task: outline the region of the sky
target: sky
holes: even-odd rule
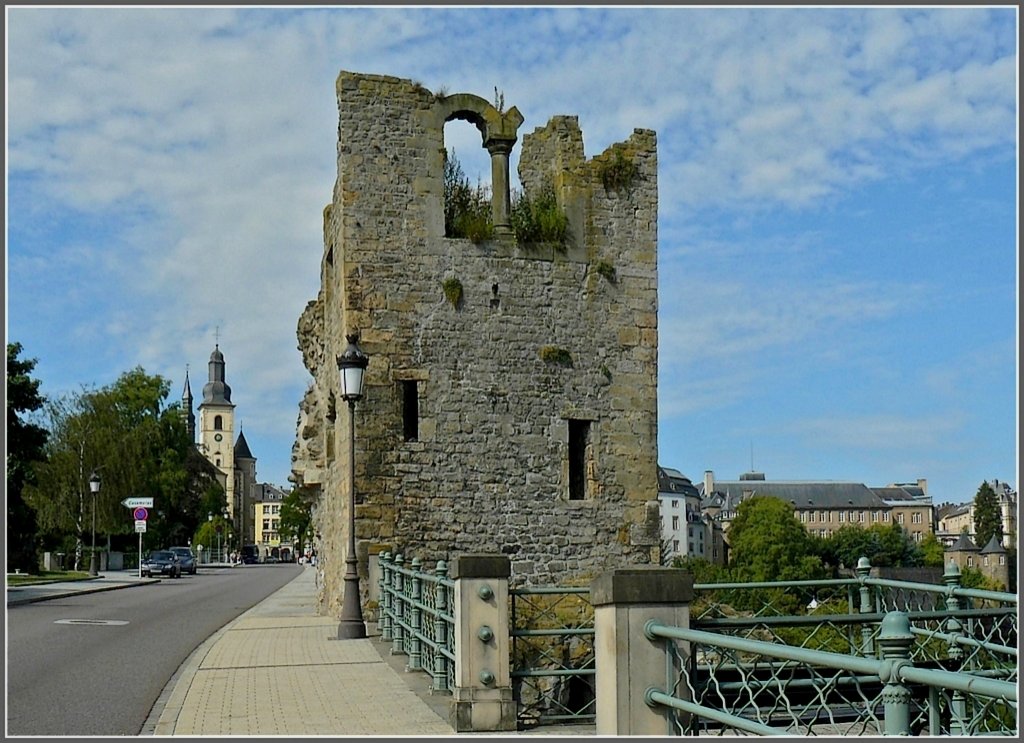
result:
[[[658,143],[659,463],[699,481],[707,469],[725,481],[753,469],[774,480],[840,480],[878,486],[925,479],[935,503],[968,501],[984,479],[1018,484],[1018,14],[1013,6],[967,7],[355,7],[6,7],[6,336],[34,360],[43,395],[54,397],[109,384],[138,365],[171,381],[170,403],[180,399],[186,368],[199,398],[210,354],[219,342],[238,420],[256,459],[258,480],[287,486],[299,403],[311,380],[297,347],[296,321],[319,290],[323,211],[336,178],[337,112],[334,84],[340,70],[413,79],[432,91],[467,92],[520,109],[523,135],[558,115],[578,115],[588,159],[640,128],[655,130]],[[487,180],[490,168],[475,128],[452,121],[444,133],[469,178]]]

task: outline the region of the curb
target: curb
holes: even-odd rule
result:
[[[15,606],[88,594],[155,584],[161,582],[160,578],[145,582],[137,582],[79,590],[75,590],[30,597],[12,599],[8,598],[6,606]]]

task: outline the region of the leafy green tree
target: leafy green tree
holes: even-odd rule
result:
[[[309,537],[312,521],[312,510],[318,496],[318,491],[308,487],[296,487],[282,500],[278,530],[280,537],[283,541],[290,540],[294,541],[296,554],[301,554],[305,542]]]
[[[975,534],[975,543],[980,547],[984,548],[993,536],[1002,541],[1003,533],[1002,521],[998,499],[995,492],[988,482],[983,482],[975,495],[973,506],[973,515]]]
[[[44,399],[39,392],[40,381],[30,376],[36,365],[36,359],[19,359],[24,347],[19,343],[7,343],[7,439],[6,482],[7,517],[7,556],[8,568],[34,573],[38,571],[37,526],[34,512],[26,503],[23,496],[24,487],[35,482],[35,464],[45,458],[44,448],[47,440],[47,431],[42,427],[24,419],[23,414],[36,412],[43,407]]]
[[[476,188],[471,186],[453,149],[450,153],[445,151],[443,178],[445,230],[445,237],[468,238],[474,242],[480,242],[490,238],[493,234],[491,197],[489,191],[479,183]]]
[[[922,565],[929,567],[944,567],[944,547],[933,532],[928,532],[923,538],[918,546],[921,554]]]
[[[91,532],[94,508],[97,535],[107,540],[119,539],[127,545],[134,541],[133,521],[122,501],[128,497],[153,497],[154,503],[147,526],[146,544],[163,546],[185,543],[207,513],[201,507],[213,476],[196,461],[179,405],[164,406],[169,390],[169,382],[138,367],[121,375],[112,385],[99,389],[86,389],[51,402],[47,407],[50,435],[47,445],[47,463],[39,468],[38,482],[27,494],[41,526],[53,541],[68,535],[74,537],[75,565],[79,568],[86,534]],[[91,496],[87,483],[93,471],[102,478],[99,495]]]
[[[819,578],[824,576],[823,565],[815,550],[815,543],[804,527],[795,517],[793,507],[781,499],[767,495],[755,495],[740,503],[728,531],[728,539],[731,548],[732,564],[739,579],[750,581],[782,581]]]
[[[904,567],[918,566],[924,562],[921,551],[906,531],[898,524],[894,522],[889,525],[874,524],[866,528],[850,525],[844,526],[822,541],[821,553],[825,561],[834,566],[854,567],[860,557],[867,557],[872,566],[881,567],[891,566]]]

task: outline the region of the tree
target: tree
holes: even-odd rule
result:
[[[854,567],[861,556],[868,558],[872,566],[881,567],[889,566],[908,567],[921,565],[923,560],[921,551],[906,531],[898,524],[894,522],[889,525],[873,524],[865,529],[851,524],[840,528],[822,542],[822,555],[824,560],[835,567],[842,565],[848,568]]]
[[[728,530],[733,566],[744,581],[780,581],[821,578],[825,574],[820,559],[816,553],[814,541],[794,515],[794,509],[790,504],[776,497],[756,495],[742,501]]]
[[[308,539],[312,521],[312,509],[318,496],[316,489],[306,486],[294,488],[282,501],[278,530],[281,540],[293,540],[295,547],[295,553],[301,553],[304,541]]]
[[[928,532],[919,544],[923,565],[929,567],[944,567],[945,562],[944,553],[944,547],[933,532]]]
[[[975,543],[980,547],[984,548],[994,535],[1001,543],[1003,535],[1002,520],[998,499],[995,492],[988,482],[982,482],[975,496],[973,506],[973,516],[975,536]]]
[[[16,569],[33,573],[38,571],[37,530],[35,515],[23,498],[24,487],[35,482],[35,465],[46,457],[44,451],[48,433],[44,428],[24,419],[21,414],[39,411],[44,406],[44,399],[39,393],[40,381],[30,376],[37,363],[35,359],[18,359],[23,350],[21,343],[7,343],[7,451],[6,474],[7,526],[7,555],[8,569]]]
[[[214,477],[195,460],[179,405],[164,406],[170,382],[139,367],[121,375],[112,385],[96,390],[86,389],[51,402],[47,407],[50,429],[46,464],[39,468],[38,482],[28,493],[29,501],[50,541],[72,538],[76,567],[80,566],[85,534],[91,531],[94,508],[97,534],[109,540],[119,536],[126,543],[134,532],[130,514],[121,502],[128,497],[152,497],[155,501],[148,520],[146,540],[151,543],[184,544],[207,514],[201,507]],[[88,480],[93,471],[100,475],[102,485],[98,496],[89,495]]]

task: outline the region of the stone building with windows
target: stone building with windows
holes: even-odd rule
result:
[[[726,534],[739,503],[755,494],[774,496],[791,504],[795,515],[810,533],[825,538],[845,526],[868,527],[877,524],[898,524],[918,543],[932,530],[933,510],[925,480],[912,484],[895,484],[879,488],[871,488],[861,483],[832,481],[771,481],[761,472],[747,472],[735,481],[716,480],[712,471],[706,471],[699,490],[702,512],[711,515],[722,527]]]
[[[276,560],[288,562],[295,558],[291,540],[282,540],[279,532],[281,507],[287,494],[283,489],[268,483],[260,483],[253,489],[255,542],[259,549],[261,561]]]
[[[332,201],[324,210],[320,291],[299,317],[297,340],[312,381],[301,403],[292,460],[292,483],[321,492],[313,513],[325,583],[319,606],[326,613],[340,607],[351,497],[362,587],[366,590],[367,556],[386,549],[431,562],[466,553],[504,553],[510,557],[513,583],[550,583],[590,577],[606,567],[659,562],[660,529],[657,496],[657,156],[655,132],[641,129],[589,159],[576,116],[557,116],[521,137],[518,177],[527,195],[550,189],[569,226],[566,243],[518,243],[511,219],[510,161],[525,117],[514,107],[500,109],[477,95],[433,93],[411,79],[343,72],[337,77],[338,126],[337,177]],[[474,126],[491,161],[493,236],[479,241],[445,237],[443,176],[446,126]],[[339,391],[337,360],[352,333],[369,359],[363,397],[354,407],[354,431]],[[349,490],[348,437],[355,440],[354,495]]]
[[[721,523],[701,509],[700,493],[691,480],[677,470],[658,467],[659,494],[662,532],[662,562],[669,565],[674,557],[687,557],[703,559],[714,564],[724,565],[727,561],[727,545],[725,541]]]

